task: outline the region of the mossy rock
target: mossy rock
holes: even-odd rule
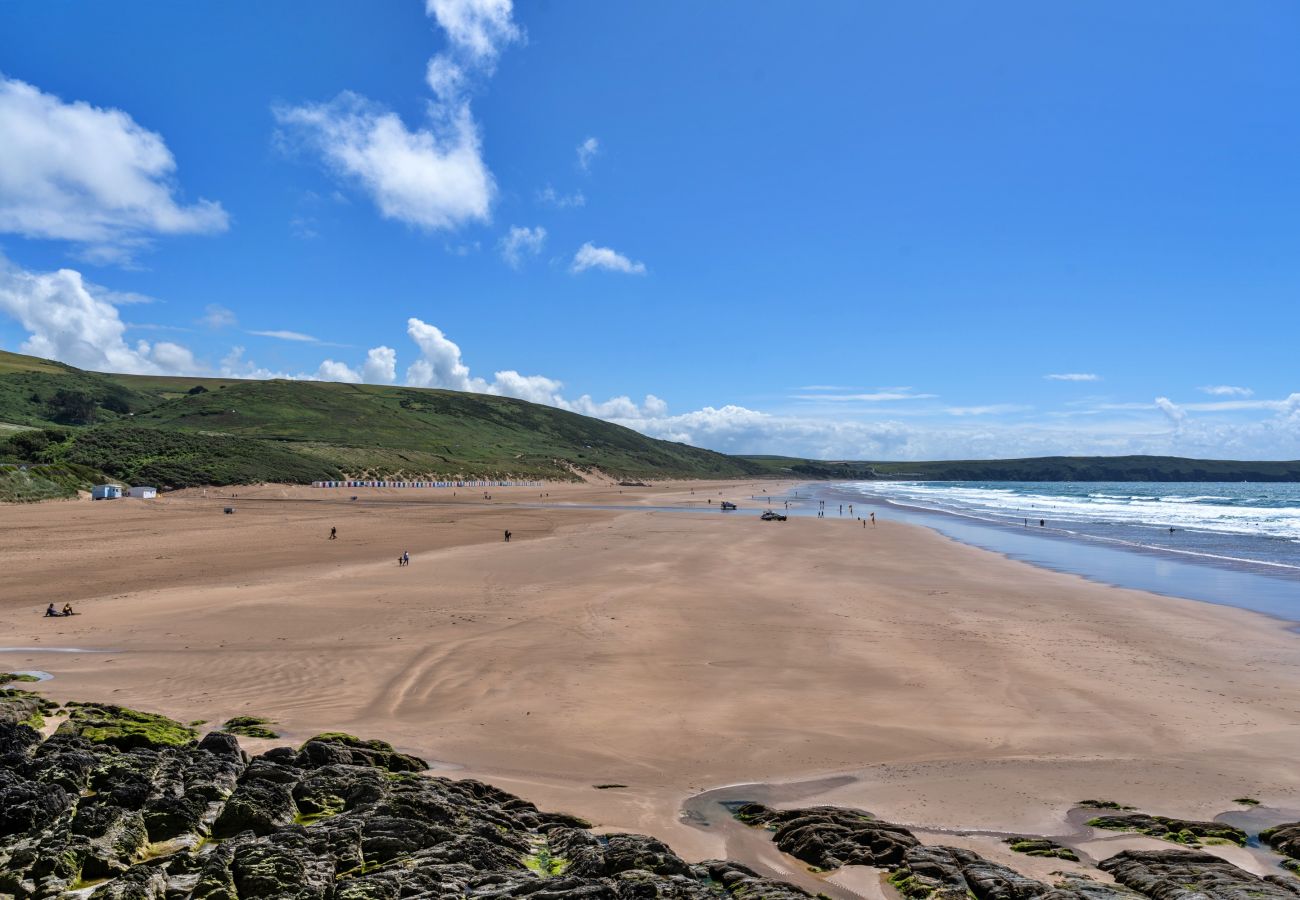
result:
[[[1249,806],[1256,806],[1260,805],[1260,800],[1250,797],[1240,797],[1234,799],[1233,802],[1239,804]]]
[[[1058,858],[1077,862],[1078,858],[1074,850],[1047,839],[1027,837],[1011,837],[1004,839],[1012,851],[1034,857]]]
[[[1132,810],[1136,807],[1121,804],[1115,801],[1090,799],[1080,801],[1075,805],[1080,808],[1120,810]]]
[[[223,724],[220,730],[229,733],[251,738],[268,739],[277,739],[280,735],[268,726],[275,725],[273,721],[258,716],[238,716],[230,718]]]
[[[58,709],[58,704],[37,693],[17,688],[0,688],[0,723],[24,724],[38,731],[45,725],[44,715],[52,712]]]
[[[78,735],[91,742],[107,744],[121,749],[177,747],[189,744],[197,738],[197,731],[167,717],[113,705],[71,702],[66,706],[70,718],[60,726],[59,732]]]
[[[16,673],[0,672],[0,686],[15,682],[26,683],[37,683],[41,679],[34,675],[22,673],[23,674]]]

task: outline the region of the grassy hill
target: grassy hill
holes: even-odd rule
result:
[[[499,477],[569,479],[593,470],[624,478],[731,477],[756,473],[757,466],[719,453],[650,438],[612,423],[510,398],[425,389],[274,380],[265,381],[100,374],[42,359],[0,352],[0,461],[69,467],[67,471],[98,472],[119,480],[169,487],[266,481],[300,482],[344,476],[387,478]],[[0,478],[0,497],[41,493],[25,483],[31,476],[11,474],[9,489]],[[71,491],[66,478],[56,483]]]
[[[833,480],[869,479],[1055,481],[1300,481],[1300,462],[1241,462],[1146,456],[916,462],[828,461],[776,456],[735,457],[652,438],[609,422],[511,398],[428,389],[314,382],[119,375],[88,372],[61,363],[0,351],[0,500],[68,496],[104,478],[169,488],[268,481],[298,483],[337,477],[426,479],[486,477],[571,479],[591,470],[626,479],[769,477]]]
[[[827,461],[775,456],[747,456],[741,458],[763,469],[770,476],[833,480],[868,480],[879,479],[957,481],[1146,481],[1157,482],[1198,481],[1232,481],[1287,482],[1300,481],[1300,462],[1205,460],[1160,456],[1072,457],[1063,456],[997,460],[973,460],[909,462]]]

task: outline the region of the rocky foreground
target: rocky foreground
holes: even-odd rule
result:
[[[779,810],[749,803],[736,811],[737,818],[748,824],[769,829],[778,849],[820,870],[832,870],[845,865],[866,865],[890,870],[890,882],[903,896],[920,900],[1164,900],[1296,900],[1300,895],[1300,880],[1281,874],[1259,877],[1209,853],[1196,849],[1126,850],[1099,862],[1098,868],[1114,877],[1115,884],[1098,881],[1081,872],[1062,872],[1050,886],[963,848],[924,845],[905,827],[883,822],[856,810],[830,807]],[[1244,845],[1248,837],[1240,830],[1217,823],[1191,822],[1137,814],[1099,817],[1088,823],[1094,827],[1150,834],[1158,824],[1165,839],[1196,845],[1205,840]],[[1011,838],[1012,849],[1029,854],[1074,859],[1053,842],[1040,839]],[[1276,835],[1275,847],[1280,847],[1290,834],[1300,834],[1300,824],[1266,832],[1266,838]]]
[[[798,887],[762,877],[741,864],[717,860],[690,866],[658,840],[633,834],[593,834],[588,823],[567,815],[541,812],[533,804],[477,781],[429,777],[426,763],[380,742],[336,733],[321,734],[296,749],[282,746],[251,759],[227,730],[200,735],[195,729],[162,717],[102,704],[68,704],[61,709],[30,692],[0,689],[0,900],[73,896],[110,900],[244,900],[263,897],[309,900],[396,900],[400,898],[587,898],[591,900],[761,898],[794,900],[813,896]],[[1045,884],[965,849],[924,845],[907,829],[854,810],[826,807],[780,811],[751,803],[737,810],[739,820],[769,831],[777,847],[817,872],[862,864],[888,871],[893,890],[912,900],[1196,900],[1298,900],[1300,881],[1280,873],[1263,879],[1197,849],[1122,852],[1097,864],[1115,883],[1074,871]],[[1096,826],[1152,834],[1183,842],[1245,842],[1246,834],[1225,826],[1134,814],[1100,816]],[[1075,861],[1074,851],[1041,837],[1008,838],[1016,852]],[[1300,825],[1286,825],[1263,836],[1282,854],[1300,852]],[[64,718],[49,738],[46,715]],[[258,719],[227,727],[259,728]]]
[[[46,740],[38,730],[49,707],[34,696],[10,690],[0,697],[0,898],[48,898],[77,891],[96,900],[247,900],[253,898],[384,900],[391,898],[671,898],[766,897],[793,900],[812,896],[798,888],[764,879],[743,866],[719,860],[690,866],[657,840],[632,834],[593,835],[587,823],[567,815],[540,812],[533,804],[479,782],[422,776],[426,764],[385,744],[341,734],[323,734],[296,749],[278,748],[250,760],[231,733],[213,732],[201,737],[177,722],[112,706],[68,704],[68,719]]]

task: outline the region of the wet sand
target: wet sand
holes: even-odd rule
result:
[[[51,649],[0,653],[0,669],[42,670],[56,676],[37,687],[56,699],[105,700],[214,723],[240,713],[274,718],[289,742],[334,728],[375,737],[553,808],[584,815],[604,827],[652,833],[694,859],[726,853],[726,835],[682,818],[682,805],[698,793],[730,784],[801,781],[840,774],[798,802],[851,804],[920,828],[1062,834],[1068,809],[1081,798],[1112,799],[1168,815],[1213,816],[1245,794],[1275,806],[1300,806],[1294,748],[1300,744],[1300,639],[1281,622],[1244,611],[1106,587],[997,556],[913,526],[883,520],[874,530],[851,520],[798,518],[779,524],[758,521],[751,486],[698,484],[650,489],[580,486],[457,492],[244,488],[235,501],[193,493],[153,501],[75,502],[0,508],[1,646]],[[565,503],[653,505],[734,497],[744,508],[734,516],[572,508]],[[71,619],[40,619],[45,604],[69,601],[82,613]],[[113,651],[62,654],[56,647]]]

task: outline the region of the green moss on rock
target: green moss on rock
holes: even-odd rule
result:
[[[280,735],[269,726],[277,724],[271,720],[255,716],[238,716],[230,718],[223,724],[221,730],[230,733],[251,738],[270,739],[277,739]]]
[[[69,719],[60,726],[59,732],[76,734],[94,743],[105,743],[121,749],[175,747],[188,744],[197,738],[197,731],[167,717],[109,704],[73,703],[67,704]]]

